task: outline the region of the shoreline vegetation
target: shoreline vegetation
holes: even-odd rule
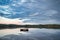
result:
[[[56,29],[60,29],[60,24],[48,24],[42,25],[44,24],[34,25],[21,25],[9,24],[0,24],[0,29],[8,29],[19,28],[49,28]]]

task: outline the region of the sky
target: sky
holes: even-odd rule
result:
[[[25,24],[60,24],[60,0],[0,0],[0,24],[16,24],[20,25]]]

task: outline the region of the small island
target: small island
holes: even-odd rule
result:
[[[25,31],[25,32],[30,30],[27,29],[29,28],[21,28],[20,31]]]

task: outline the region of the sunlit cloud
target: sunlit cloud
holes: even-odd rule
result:
[[[3,17],[0,16],[0,24],[12,24],[23,25],[28,24],[28,23],[23,22],[31,19],[21,19],[19,18],[11,19]],[[31,24],[30,22],[29,24]]]
[[[19,24],[19,25],[23,23],[23,21],[18,19],[19,18],[15,19],[11,19],[3,17],[0,17],[1,21],[0,19],[0,24]]]

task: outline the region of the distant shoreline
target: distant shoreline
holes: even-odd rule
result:
[[[37,25],[20,25],[8,24],[10,25],[4,24],[0,24],[0,29],[9,29],[20,28],[43,28],[54,29],[60,29],[60,24],[51,24],[41,25],[43,24]]]

